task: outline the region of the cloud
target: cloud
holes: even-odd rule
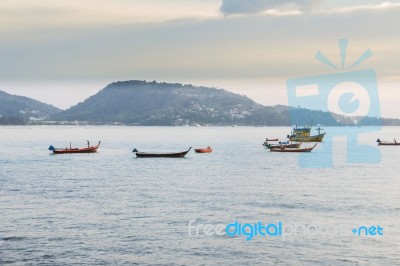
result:
[[[314,61],[315,52],[320,50],[336,63],[340,63],[336,40],[343,37],[352,40],[347,59],[349,63],[354,62],[368,47],[373,51],[374,57],[366,62],[367,66],[378,69],[381,77],[398,77],[400,66],[400,38],[396,34],[400,21],[399,8],[389,8],[386,3],[386,8],[376,11],[355,11],[350,15],[344,12],[334,12],[328,15],[316,9],[304,18],[300,16],[261,15],[257,16],[236,16],[203,20],[184,20],[144,24],[110,25],[83,25],[79,28],[74,25],[51,25],[33,30],[0,33],[0,79],[4,81],[59,80],[100,80],[115,80],[136,78],[165,80],[210,79],[216,78],[229,80],[234,78],[255,79],[266,77],[281,79],[317,73],[324,68]],[[382,6],[378,4],[371,7]]]
[[[150,23],[192,18],[201,19],[206,19],[220,16],[218,10],[220,5],[220,1],[210,0],[204,0],[200,1],[192,0],[172,0],[168,1],[160,0],[115,0],[111,1],[101,0],[87,0],[83,1],[79,0],[18,0],[6,1],[0,1],[0,32],[11,32],[19,30],[35,29],[62,26],[79,26],[77,27],[92,25],[119,25],[135,23]]]
[[[385,108],[389,108],[386,103],[393,107],[393,112],[400,118],[400,113],[395,103],[388,102],[398,97],[397,85],[400,81],[400,39],[397,33],[400,22],[399,8],[394,4],[371,4],[366,12],[366,6],[348,10],[348,1],[340,6],[336,5],[322,6],[313,8],[310,14],[297,16],[267,15],[217,17],[212,19],[177,20],[166,22],[150,23],[99,25],[83,25],[79,26],[51,23],[33,30],[29,28],[24,31],[0,32],[0,88],[10,92],[15,88],[25,88],[33,93],[20,93],[65,107],[69,104],[76,103],[86,90],[99,88],[113,81],[131,79],[141,79],[202,84],[223,87],[247,94],[249,88],[260,91],[254,98],[269,104],[283,103],[286,79],[296,77],[333,73],[331,69],[314,60],[316,51],[322,51],[336,66],[341,64],[340,52],[337,43],[337,38],[349,38],[349,43],[345,66],[350,66],[369,47],[375,55],[354,70],[377,69],[379,84],[396,84],[391,92],[383,93]],[[60,91],[71,93],[70,99],[77,99],[75,102],[66,101],[65,97],[59,97]],[[54,97],[38,89],[43,86],[54,92]],[[262,12],[263,14],[277,10],[283,10],[281,5]],[[56,14],[64,19],[66,15],[71,20],[69,12]],[[272,99],[281,92],[283,96],[280,101]],[[82,94],[75,93],[68,87],[76,87]],[[329,15],[321,10],[332,10]],[[353,6],[360,1],[351,1]],[[53,84],[65,84],[60,87]],[[9,28],[10,24],[3,25]],[[38,84],[35,88],[32,84]]]
[[[400,3],[384,2],[383,3],[377,4],[373,4],[357,5],[344,7],[327,9],[325,10],[321,10],[321,13],[333,14],[334,13],[348,13],[364,11],[381,11],[400,7]]]
[[[272,14],[276,13],[280,10],[285,10],[281,12],[284,14],[294,12],[307,12],[314,9],[325,0],[245,0],[247,1],[239,0],[223,0],[220,10],[224,15],[243,14],[252,14],[265,13]]]
[[[377,3],[365,3],[354,6],[354,2],[349,2],[347,6],[336,6],[330,7],[322,5],[325,0],[249,0],[245,1],[241,0],[223,0],[222,5],[220,8],[220,12],[225,16],[241,14],[264,14],[274,16],[298,15],[313,12],[311,13],[331,14],[348,13],[359,12],[378,11],[392,9],[400,7],[400,3],[394,3],[389,1]]]

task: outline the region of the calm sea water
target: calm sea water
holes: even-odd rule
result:
[[[262,145],[264,138],[285,137],[291,128],[279,127],[108,127],[75,126],[38,127],[0,127],[0,264],[26,265],[119,264],[161,265],[274,264],[303,265],[319,264],[338,265],[400,265],[400,147],[380,147],[382,161],[376,164],[347,164],[346,159],[346,138],[335,139],[333,168],[310,169],[298,167],[298,154],[269,153]],[[189,236],[188,222],[195,219],[194,225],[205,224],[255,223],[259,222],[308,225],[315,224],[341,227],[345,232],[340,234],[298,234],[285,237],[257,236],[248,242],[244,236],[209,236],[201,232],[196,237],[195,228]],[[215,149],[212,154],[196,154],[192,151],[184,159],[137,159],[132,152],[133,147],[145,151],[185,150],[189,147],[205,147],[209,145]],[[76,146],[85,146],[87,138],[93,143],[103,141],[97,154],[51,155],[47,148],[51,144],[57,147],[67,147],[70,141]],[[390,140],[400,136],[400,127],[392,127],[360,136],[360,142],[376,145],[375,139]],[[363,226],[378,226],[383,227],[383,235],[369,236],[353,234],[351,229]],[[312,161],[325,155],[316,151],[306,155]],[[343,130],[339,128],[326,128],[327,133]],[[370,154],[360,153],[360,159]]]

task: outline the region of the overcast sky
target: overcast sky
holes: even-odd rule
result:
[[[351,70],[376,69],[383,116],[400,117],[400,110],[397,106],[399,97],[400,67],[400,1],[316,0],[149,0],[57,0],[1,0],[0,5],[0,89],[10,93],[28,96],[66,109],[114,81],[135,79],[190,83],[223,88],[249,96],[257,102],[270,105],[287,103],[285,83],[290,78],[342,72],[338,39],[346,37],[349,41],[344,71],[367,49],[371,49],[373,56]],[[316,60],[315,56],[318,50],[338,66],[338,71]]]

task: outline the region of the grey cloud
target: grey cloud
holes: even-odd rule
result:
[[[0,34],[0,79],[12,81],[49,80],[76,80],[85,79],[92,80],[105,79],[110,80],[133,79],[183,80],[220,79],[254,79],[270,77],[283,79],[305,75],[318,74],[325,70],[330,71],[313,59],[319,49],[336,64],[340,64],[337,43],[337,38],[346,38],[350,40],[347,61],[351,65],[366,49],[371,48],[374,54],[373,58],[365,62],[364,66],[377,69],[381,77],[399,77],[400,61],[400,39],[396,33],[400,21],[399,8],[370,12],[357,12],[351,15],[339,13],[327,14],[316,13],[304,19],[300,16],[287,16],[281,17],[257,16],[230,17],[223,19],[176,21],[171,22],[134,25],[96,26],[42,29],[34,31],[7,34]]]
[[[298,10],[301,10],[306,12],[313,9],[325,0],[244,0],[223,0],[220,10],[224,15],[239,14],[253,14],[260,13],[269,9],[276,8],[294,7]]]

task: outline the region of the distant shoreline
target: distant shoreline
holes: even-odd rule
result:
[[[96,126],[119,127],[169,127],[194,128],[198,127],[203,128],[228,127],[246,127],[257,128],[280,127],[288,127],[292,128],[294,125],[267,125],[263,126],[241,125],[221,125],[195,126],[191,125],[187,126],[171,125],[134,125],[124,124],[120,125],[110,124],[76,124],[73,123],[69,124],[26,124],[20,125],[22,124],[16,124],[0,125],[0,127],[8,127],[17,126],[21,127],[44,126],[52,127],[59,126],[74,126],[78,127],[91,126]],[[321,127],[340,128],[345,128],[352,127],[350,128],[369,127],[400,127],[400,125],[372,125],[364,126],[346,125],[348,126],[340,125],[320,125]]]

